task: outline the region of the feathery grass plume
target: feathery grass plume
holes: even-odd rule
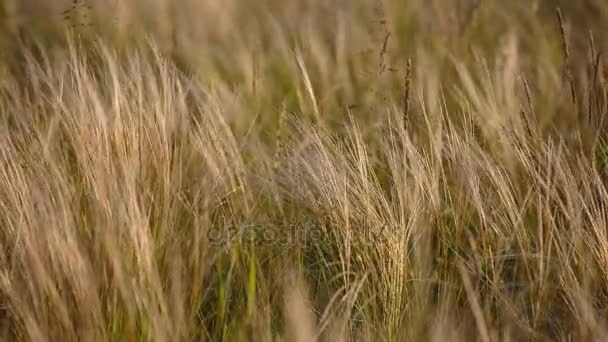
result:
[[[524,129],[524,133],[533,140],[533,135],[536,133],[531,130],[535,127],[533,121],[537,119],[537,115],[534,104],[532,94],[529,83],[526,77],[522,75],[521,79],[526,101],[526,105],[522,107],[522,112]],[[531,142],[531,140],[528,141]]]
[[[410,113],[411,89],[412,64],[411,58],[407,60],[405,79],[404,85],[403,108],[403,117],[404,127],[408,128],[407,127]]]
[[[68,8],[62,13],[64,19],[70,30],[72,30],[75,34],[80,35],[84,35],[91,31],[92,20],[91,15],[92,8],[90,3],[85,0],[72,0]]]
[[[560,35],[562,43],[562,49],[564,56],[564,69],[566,74],[566,78],[570,88],[572,102],[576,105],[577,104],[576,91],[576,86],[575,86],[571,68],[570,53],[570,49],[568,41],[564,19],[560,8],[558,7],[556,10],[557,17],[560,31]]]

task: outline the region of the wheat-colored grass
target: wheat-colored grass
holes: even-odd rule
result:
[[[204,341],[208,340],[351,341],[514,341],[527,340],[598,341],[607,338],[608,278],[608,190],[606,124],[608,98],[603,61],[608,7],[598,2],[466,0],[452,1],[224,1],[115,1],[43,2],[0,1],[0,138],[0,339],[10,341]]]

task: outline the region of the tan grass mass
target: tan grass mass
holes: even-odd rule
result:
[[[155,1],[0,1],[0,341],[600,341],[606,338],[608,295],[608,184],[606,40],[608,5],[593,0],[481,1],[365,0]]]

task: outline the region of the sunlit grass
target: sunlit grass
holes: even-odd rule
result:
[[[608,278],[606,135],[607,92],[603,58],[608,7],[592,1],[350,1],[136,1],[0,2],[0,338],[25,341],[154,340],[412,341],[425,340],[602,340],[605,336]]]

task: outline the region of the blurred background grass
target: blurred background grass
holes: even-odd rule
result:
[[[33,0],[16,1],[4,0],[0,12],[0,42],[4,65],[16,65],[21,60],[17,46],[37,44],[60,51],[65,45],[65,28],[86,40],[102,38],[117,48],[126,48],[151,40],[185,72],[198,80],[229,92],[233,90],[253,108],[283,105],[289,110],[311,113],[312,109],[298,80],[300,71],[296,55],[300,54],[315,92],[321,94],[317,102],[318,110],[332,115],[336,121],[343,120],[344,108],[358,108],[360,116],[374,116],[369,111],[385,98],[393,98],[402,91],[406,60],[412,58],[417,74],[428,73],[428,68],[437,69],[441,81],[457,82],[453,60],[479,70],[479,56],[485,56],[491,69],[503,60],[510,35],[516,35],[522,71],[541,84],[551,82],[553,75],[543,75],[539,64],[562,64],[561,38],[555,10],[559,6],[565,15],[573,60],[585,60],[588,56],[589,31],[595,32],[598,52],[607,44],[600,36],[607,28],[607,5],[598,0],[569,1],[565,0],[505,1],[496,0],[410,1],[292,1],[199,1],[183,0],[125,1],[67,0],[50,2]],[[260,118],[271,123],[278,121],[271,114]],[[555,98],[546,90],[547,98],[540,103],[550,102]]]

